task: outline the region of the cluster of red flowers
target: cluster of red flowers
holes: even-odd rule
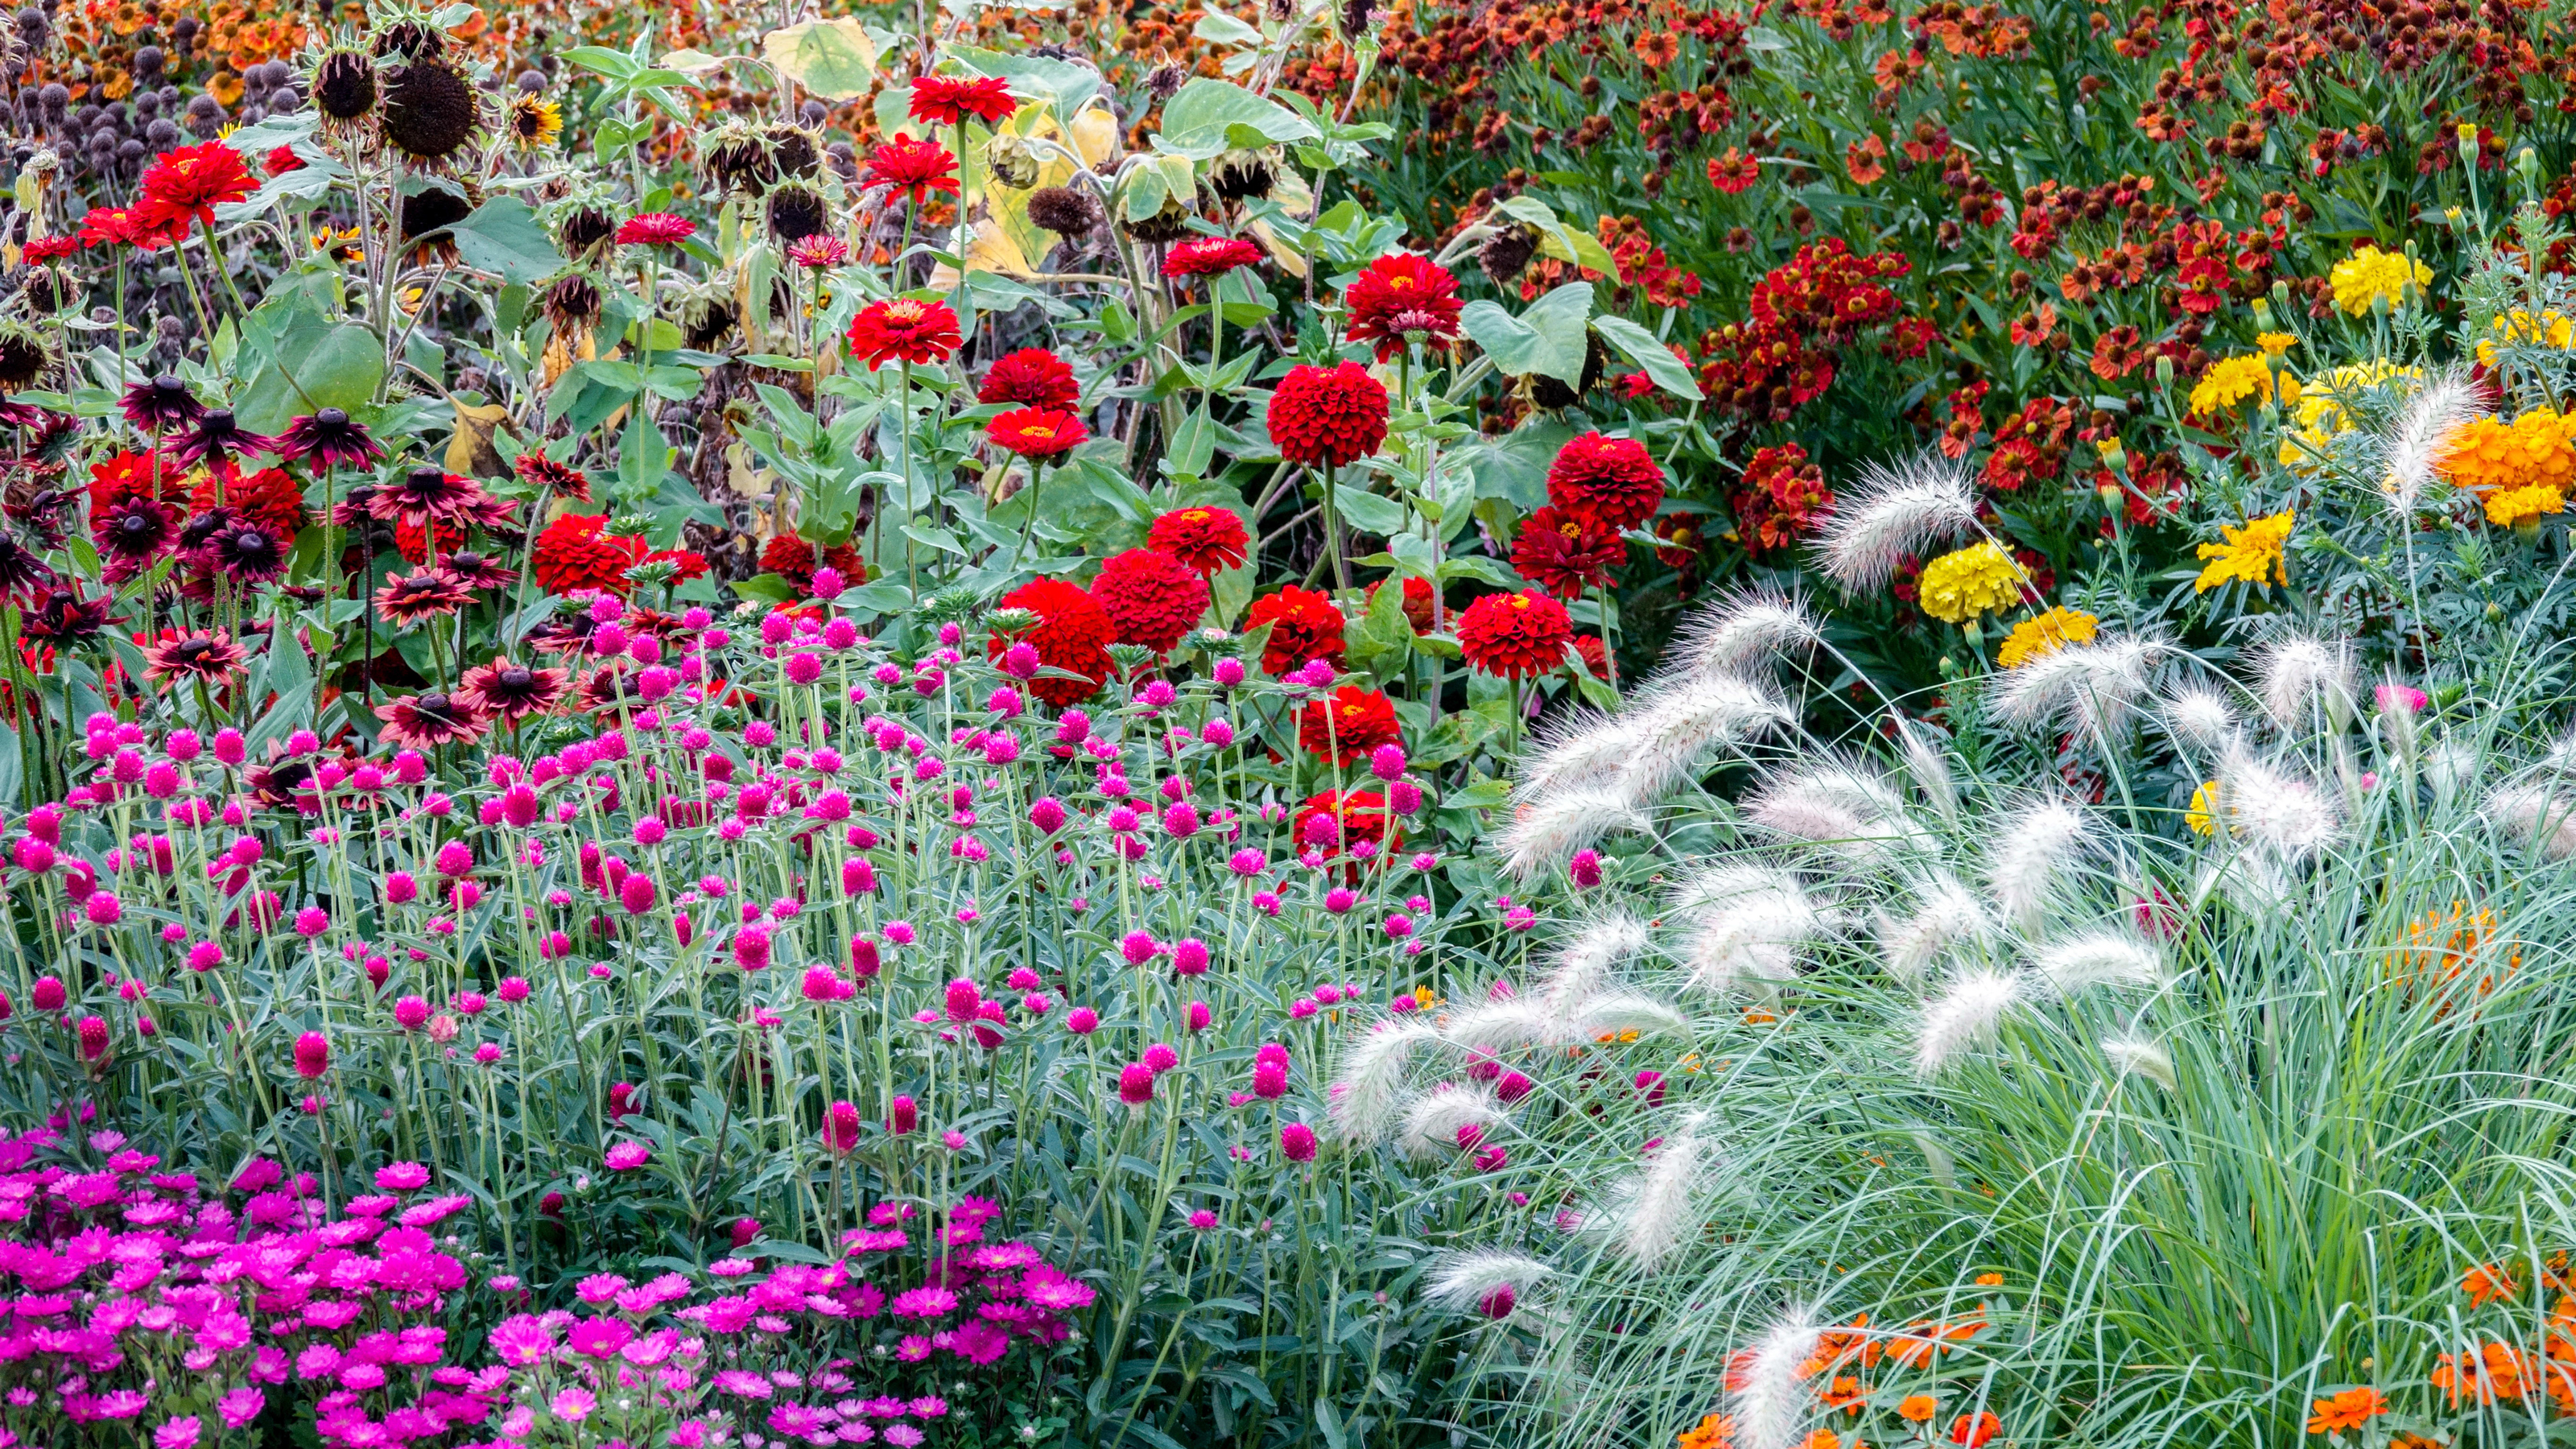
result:
[[[1824,393],[1833,383],[1837,366],[1834,349],[1852,342],[1862,331],[1896,322],[1901,304],[1886,282],[1909,274],[1911,263],[1894,251],[1857,256],[1837,237],[1801,246],[1788,262],[1766,274],[1753,289],[1747,322],[1724,324],[1701,338],[1699,383],[1712,405],[1750,422],[1780,422]],[[1933,339],[1925,319],[1907,317],[1890,346],[1900,356],[1918,355]]]
[[[702,556],[687,550],[654,550],[643,539],[606,532],[609,520],[603,515],[567,514],[558,517],[536,536],[531,556],[533,575],[538,583],[556,595],[591,589],[623,597],[633,589],[627,571],[647,562],[668,562],[676,567],[675,582],[703,575],[708,565]]]
[[[220,139],[167,151],[143,172],[136,200],[124,207],[93,207],[85,217],[77,240],[81,248],[123,244],[149,251],[173,244],[197,226],[213,226],[215,206],[242,201],[254,193],[258,184],[240,153]],[[62,240],[41,238],[31,244],[31,261],[52,260],[65,254]]]
[[[1730,501],[1737,521],[1737,539],[1750,553],[1763,554],[1792,548],[1831,513],[1835,501],[1819,467],[1799,444],[1790,443],[1757,449],[1745,465],[1744,481]]]
[[[1061,708],[1091,696],[1115,671],[1110,644],[1137,644],[1162,655],[1177,646],[1205,615],[1213,596],[1207,576],[1243,562],[1250,538],[1238,515],[1226,509],[1194,508],[1169,512],[1154,520],[1146,548],[1131,549],[1106,559],[1088,588],[1069,580],[1043,577],[1003,597],[1001,608],[1026,610],[1037,618],[1031,627],[994,636],[987,648],[998,659],[1016,642],[1030,645],[1043,668],[1065,671],[1080,678],[1033,677],[1028,686],[1041,700]],[[1334,640],[1338,651],[1341,617],[1335,612]]]

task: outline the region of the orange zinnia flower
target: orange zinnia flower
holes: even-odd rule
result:
[[[2389,1402],[2374,1387],[2362,1386],[2313,1400],[2314,1413],[2307,1423],[2307,1432],[2314,1434],[2335,1433],[2360,1428],[2368,1419],[2390,1412]]]
[[[1896,1410],[1901,1418],[1910,1423],[1920,1424],[1929,1422],[1938,1412],[1939,1401],[1935,1396],[1924,1394],[1908,1395],[1899,1402]]]
[[[2467,1295],[2476,1307],[2497,1300],[2511,1300],[2517,1296],[2518,1286],[2512,1276],[2509,1264],[2487,1264],[2471,1268],[2461,1282],[2461,1291]]]

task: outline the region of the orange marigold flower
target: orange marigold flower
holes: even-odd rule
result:
[[[1999,1435],[2002,1427],[1999,1417],[1991,1411],[1983,1411],[1973,1415],[1961,1415],[1954,1421],[1948,1436],[1951,1442],[1967,1449],[1979,1449]]]
[[[2475,1307],[2497,1300],[2511,1300],[2517,1296],[2518,1287],[2507,1264],[2487,1264],[2471,1268],[2464,1276],[2460,1286]]]
[[[1897,1406],[1899,1417],[1910,1423],[1920,1424],[1929,1422],[1939,1410],[1939,1400],[1935,1396],[1924,1394],[1915,1394],[1904,1397]]]
[[[1682,1432],[1676,1439],[1676,1449],[1733,1449],[1734,1423],[1729,1416],[1719,1413],[1709,1413],[1693,1428]]]
[[[2360,1386],[2313,1400],[2313,1413],[2306,1425],[2309,1434],[2335,1433],[2360,1428],[2371,1418],[2391,1412],[2389,1402],[2374,1387]]]

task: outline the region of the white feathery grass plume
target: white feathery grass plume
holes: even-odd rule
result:
[[[1405,1100],[1405,1078],[1414,1048],[1438,1039],[1439,1032],[1428,1024],[1387,1021],[1348,1040],[1342,1052],[1339,1073],[1328,1089],[1327,1120],[1338,1136],[1353,1142],[1381,1142],[1393,1127]]]
[[[1708,751],[1722,745],[1739,743],[1765,730],[1787,725],[1795,718],[1787,703],[1769,689],[1737,675],[1712,674],[1690,678],[1647,697],[1621,717],[1632,729],[1626,758],[1617,774],[1617,785],[1632,805],[1651,803],[1696,774]]]
[[[1535,996],[1511,996],[1492,999],[1451,1011],[1438,1033],[1447,1044],[1461,1049],[1494,1053],[1525,1045],[1555,1041],[1566,1031],[1566,1009]]]
[[[1670,1004],[1635,992],[1615,991],[1590,998],[1575,1008],[1563,1025],[1562,1040],[1579,1043],[1632,1032],[1641,1036],[1687,1031],[1691,1020]]]
[[[1587,709],[1572,712],[1563,724],[1550,726],[1543,740],[1525,755],[1519,774],[1519,793],[1526,798],[1536,798],[1562,788],[1588,783],[1617,772],[1632,751],[1636,734],[1635,717],[1607,715]]]
[[[1957,976],[1945,993],[1925,1008],[1919,1025],[1915,1054],[1917,1071],[1926,1078],[1936,1074],[1963,1049],[1991,1035],[2007,1009],[2021,998],[2023,987],[2018,977],[1980,968]]]
[[[1926,726],[1899,718],[1895,723],[1908,776],[1944,820],[1955,824],[1959,818],[1960,798],[1946,760],[1931,739]]]
[[[2446,805],[2458,798],[2465,787],[2481,777],[2485,764],[2483,752],[2468,740],[2446,736],[2425,753],[2424,776],[2433,787],[2438,798]]]
[[[2147,1077],[2169,1091],[2178,1089],[2178,1077],[2173,1061],[2165,1050],[2156,1044],[2132,1033],[2105,1039],[2099,1046],[2119,1076],[2139,1075]]]
[[[1743,1449],[1793,1449],[1805,1439],[1811,1392],[1799,1372],[1817,1350],[1821,1330],[1804,1307],[1792,1307],[1770,1325],[1756,1341],[1746,1361],[1740,1387],[1735,1392],[1736,1443]]]
[[[1877,775],[1843,761],[1829,761],[1772,778],[1742,804],[1745,818],[1784,840],[1829,847],[1859,864],[1874,864],[1893,844],[1928,841],[1926,833],[1905,814],[1902,799]]]
[[[2026,927],[2035,925],[2050,896],[2058,870],[2084,846],[2092,830],[2083,812],[2068,800],[2051,797],[2023,808],[2006,826],[1988,855],[1988,885],[1991,896],[2002,915]]]
[[[1904,979],[1919,979],[1947,950],[1983,935],[1990,927],[1980,902],[1953,877],[1944,872],[1916,886],[1916,908],[1901,920],[1882,917],[1879,935],[1886,966],[1892,974]]]
[[[1680,670],[1707,675],[1738,674],[1759,662],[1822,642],[1822,630],[1802,600],[1773,586],[1757,585],[1732,590],[1708,607],[1695,611],[1675,633],[1670,656],[1681,663]]]
[[[2162,956],[2150,946],[2116,932],[2096,931],[2077,936],[2041,951],[2033,962],[2039,976],[2053,992],[2066,997],[2097,986],[2151,986],[2163,978]]]
[[[1793,978],[1795,950],[1822,934],[1823,922],[1818,907],[1793,874],[1772,867],[1723,862],[1693,874],[1675,888],[1670,899],[1676,910],[1696,918],[1697,926],[1690,939],[1686,963],[1695,984],[1722,993],[1744,978],[1778,981]]]
[[[2303,636],[2290,636],[2271,641],[2258,651],[2255,668],[2265,709],[2283,729],[2295,730],[2307,723],[2307,710],[2312,700],[2323,703],[2332,719],[2348,718],[2354,704],[2354,657],[2350,643]]]
[[[2086,727],[2101,735],[2121,726],[2151,690],[2168,646],[2158,640],[2120,634],[2085,643],[2069,643],[2007,671],[1991,699],[1995,714],[2009,723],[2027,727],[2054,721]]]
[[[2295,860],[2326,847],[2341,833],[2340,813],[2333,798],[2305,776],[2279,769],[2241,748],[2229,752],[2220,762],[2220,804],[2230,823],[2246,837],[2286,860]]]
[[[1591,920],[1559,946],[1535,994],[1549,1009],[1564,1009],[1605,991],[1614,984],[1619,966],[1649,949],[1652,940],[1646,923],[1631,913],[1615,912]]]
[[[1406,1155],[1421,1160],[1454,1154],[1461,1149],[1460,1129],[1472,1127],[1484,1132],[1508,1123],[1508,1116],[1491,1092],[1481,1087],[1444,1082],[1415,1100],[1407,1111],[1396,1143]]]
[[[1613,1232],[1618,1250],[1644,1270],[1653,1271],[1696,1234],[1700,1225],[1693,1201],[1710,1174],[1715,1145],[1706,1134],[1707,1112],[1697,1109],[1684,1115],[1672,1131],[1668,1132],[1640,1170],[1617,1186],[1603,1223]]]
[[[1454,1311],[1478,1311],[1497,1289],[1509,1288],[1517,1295],[1525,1295],[1532,1287],[1553,1275],[1554,1270],[1547,1263],[1526,1255],[1497,1250],[1447,1251],[1436,1258],[1424,1288],[1424,1296],[1436,1306]]]
[[[2162,719],[2167,729],[2177,740],[2206,751],[2222,750],[2236,735],[2238,721],[2225,696],[2217,689],[2204,685],[2190,685],[2173,695],[2162,710]]]
[[[2544,786],[2526,783],[2501,787],[2490,796],[2486,807],[2491,816],[2550,861],[2563,860],[2576,853],[2576,805]]]
[[[1948,541],[1974,527],[1976,502],[1965,465],[1930,449],[1897,466],[1872,465],[1855,487],[1845,492],[1820,536],[1821,567],[1839,583],[1855,593],[1874,590],[1886,584],[1906,557],[1924,553],[1932,544]]]
[[[2398,414],[2389,430],[2378,439],[2386,467],[2380,483],[2380,491],[2401,508],[2411,509],[2434,476],[2449,434],[2456,428],[2486,413],[2478,389],[2463,370],[2445,369],[2426,381]]]
[[[1645,831],[1649,825],[1622,788],[1585,785],[1561,788],[1515,804],[1512,819],[1497,832],[1496,841],[1506,869],[1519,879],[1528,880],[1545,867],[1615,831]]]

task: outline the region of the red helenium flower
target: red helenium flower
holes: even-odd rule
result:
[[[1560,598],[1573,599],[1587,589],[1606,586],[1613,571],[1625,562],[1626,546],[1617,533],[1599,527],[1552,505],[1537,510],[1525,521],[1515,541],[1511,562],[1522,576]]]
[[[1211,593],[1204,578],[1171,556],[1151,549],[1129,549],[1106,560],[1089,590],[1117,627],[1118,642],[1142,645],[1160,653],[1172,649],[1206,613]]]
[[[1072,705],[1094,693],[1115,667],[1106,647],[1116,639],[1116,625],[1097,599],[1078,585],[1062,579],[1040,578],[1002,597],[1000,608],[1026,610],[1038,616],[1038,624],[1013,638],[995,637],[987,643],[990,656],[997,658],[1014,642],[1027,642],[1037,651],[1042,665],[1084,676],[1077,680],[1040,677],[1030,680],[1028,688],[1046,703],[1059,707]]]
[[[1376,451],[1385,441],[1390,400],[1384,387],[1359,364],[1345,361],[1330,369],[1305,364],[1292,368],[1270,400],[1266,419],[1272,440],[1283,458],[1311,466],[1345,466]]]
[[[1411,332],[1425,334],[1430,342],[1443,344],[1456,341],[1460,335],[1461,305],[1456,276],[1424,257],[1398,252],[1373,260],[1346,289],[1344,300],[1350,319],[1346,335],[1350,341],[1375,341],[1377,359],[1382,362],[1401,352]]]
[[[1299,746],[1321,759],[1347,764],[1366,757],[1382,745],[1401,743],[1401,729],[1391,701],[1381,692],[1345,684],[1328,698],[1310,699],[1297,709]]]
[[[1264,671],[1276,677],[1319,657],[1339,668],[1344,662],[1346,619],[1331,599],[1322,594],[1291,585],[1252,602],[1244,621],[1245,633],[1267,624],[1271,626],[1262,660]]]
[[[552,593],[563,594],[583,589],[598,589],[622,596],[631,588],[624,571],[644,561],[649,551],[641,539],[604,534],[605,516],[565,514],[558,518],[537,536],[531,553],[534,579]]]
[[[1071,413],[1039,408],[1020,408],[997,415],[987,423],[987,440],[996,446],[1024,457],[1055,458],[1068,452],[1090,437],[1082,419]]]
[[[1595,431],[1576,436],[1565,444],[1550,467],[1547,483],[1550,502],[1576,519],[1613,532],[1636,526],[1652,516],[1664,497],[1664,474],[1639,441],[1625,438],[1614,439]]]
[[[1001,79],[940,76],[924,76],[913,83],[908,112],[913,120],[929,124],[960,125],[968,115],[989,124],[1008,118],[1018,109],[1007,82]]]
[[[871,303],[852,320],[846,337],[853,355],[867,362],[870,372],[893,360],[923,365],[943,361],[963,344],[956,314],[945,302],[895,298]]]
[[[1250,537],[1240,518],[1231,509],[1200,507],[1165,512],[1152,523],[1147,540],[1149,547],[1169,555],[1202,575],[1242,566],[1247,560]]]
[[[1080,387],[1068,362],[1045,348],[1031,347],[1012,352],[995,361],[978,389],[978,401],[987,404],[1010,403],[1034,407],[1069,409],[1080,400]]]
[[[862,183],[863,189],[887,188],[892,195],[907,196],[917,206],[933,193],[961,194],[956,158],[945,147],[933,142],[898,136],[883,143],[870,153]]]
[[[1498,677],[1519,678],[1549,673],[1562,666],[1567,645],[1572,641],[1571,620],[1562,604],[1535,589],[1514,594],[1487,595],[1474,601],[1459,617],[1456,632],[1463,656],[1473,669]]]
[[[1172,247],[1164,257],[1162,275],[1174,279],[1205,275],[1218,275],[1242,267],[1257,265],[1263,258],[1262,249],[1254,242],[1238,238],[1206,237],[1183,242]]]

